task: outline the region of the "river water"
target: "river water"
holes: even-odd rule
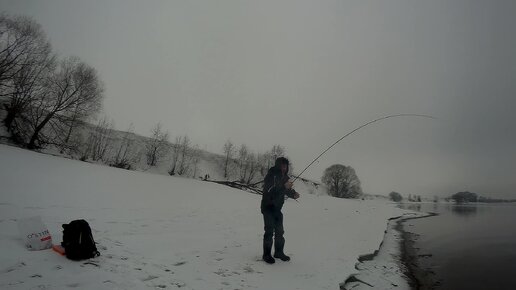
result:
[[[516,289],[516,204],[495,204],[463,205],[422,203],[424,204],[402,204],[402,208],[427,212],[433,212],[439,214],[432,217],[408,220],[403,223],[404,230],[413,233],[414,247],[418,255],[417,262],[429,275],[432,279],[424,281],[423,289],[446,289],[459,290],[463,289],[474,290],[478,289],[495,290]]]

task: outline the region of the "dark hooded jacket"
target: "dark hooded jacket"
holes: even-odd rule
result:
[[[295,190],[286,188],[285,183],[289,180],[288,171],[288,164],[287,167],[287,171],[285,175],[282,175],[281,168],[281,160],[276,160],[275,166],[269,169],[267,174],[264,180],[263,192],[262,196],[261,207],[262,212],[265,210],[281,210],[286,196],[294,199]]]

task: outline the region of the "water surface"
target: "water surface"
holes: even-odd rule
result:
[[[436,274],[436,280],[441,283],[435,289],[451,289],[455,290],[466,289],[470,290],[481,289],[516,289],[516,204],[488,204],[472,205],[433,204],[405,204],[400,206],[407,209],[438,213],[439,215],[432,217],[405,221],[404,229],[420,236],[415,240],[415,247],[420,248],[419,254],[433,254],[429,257],[423,257],[418,260]]]

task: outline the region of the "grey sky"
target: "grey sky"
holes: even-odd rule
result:
[[[326,147],[345,133],[364,122],[385,115],[397,113],[424,113],[439,117],[440,121],[412,118],[391,119],[362,131],[339,144],[306,173],[306,177],[319,179],[327,166],[336,163],[351,165],[356,169],[366,192],[385,194],[393,190],[406,194],[441,195],[467,190],[503,197],[516,197],[516,132],[513,127],[516,121],[516,1],[486,0],[296,1],[94,1],[47,0],[43,1],[0,0],[0,10],[13,14],[30,15],[41,24],[51,39],[54,49],[63,56],[77,55],[98,70],[106,86],[105,112],[116,121],[117,128],[124,129],[133,121],[137,132],[146,135],[156,122],[161,121],[172,136],[186,133],[203,148],[219,153],[227,137],[237,144],[245,143],[255,150],[264,151],[276,143],[285,145],[296,169],[301,169]]]

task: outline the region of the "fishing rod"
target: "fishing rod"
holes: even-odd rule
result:
[[[312,165],[323,155],[327,152],[333,147],[347,137],[367,126],[380,121],[391,118],[400,117],[417,117],[428,118],[432,119],[437,120],[437,118],[429,115],[419,114],[396,114],[394,115],[390,115],[379,118],[373,120],[363,124],[349,132],[339,139],[332,144],[321,153],[298,174],[292,182],[293,183]],[[265,181],[263,180],[250,185],[251,186],[255,186]]]
[[[349,136],[363,128],[369,125],[389,118],[400,117],[420,117],[433,119],[437,119],[437,118],[429,115],[419,114],[396,114],[394,115],[390,115],[379,118],[368,122],[359,126],[343,136],[327,148],[320,154],[298,174],[292,182],[293,183],[312,165],[323,155],[333,147],[345,138]]]

